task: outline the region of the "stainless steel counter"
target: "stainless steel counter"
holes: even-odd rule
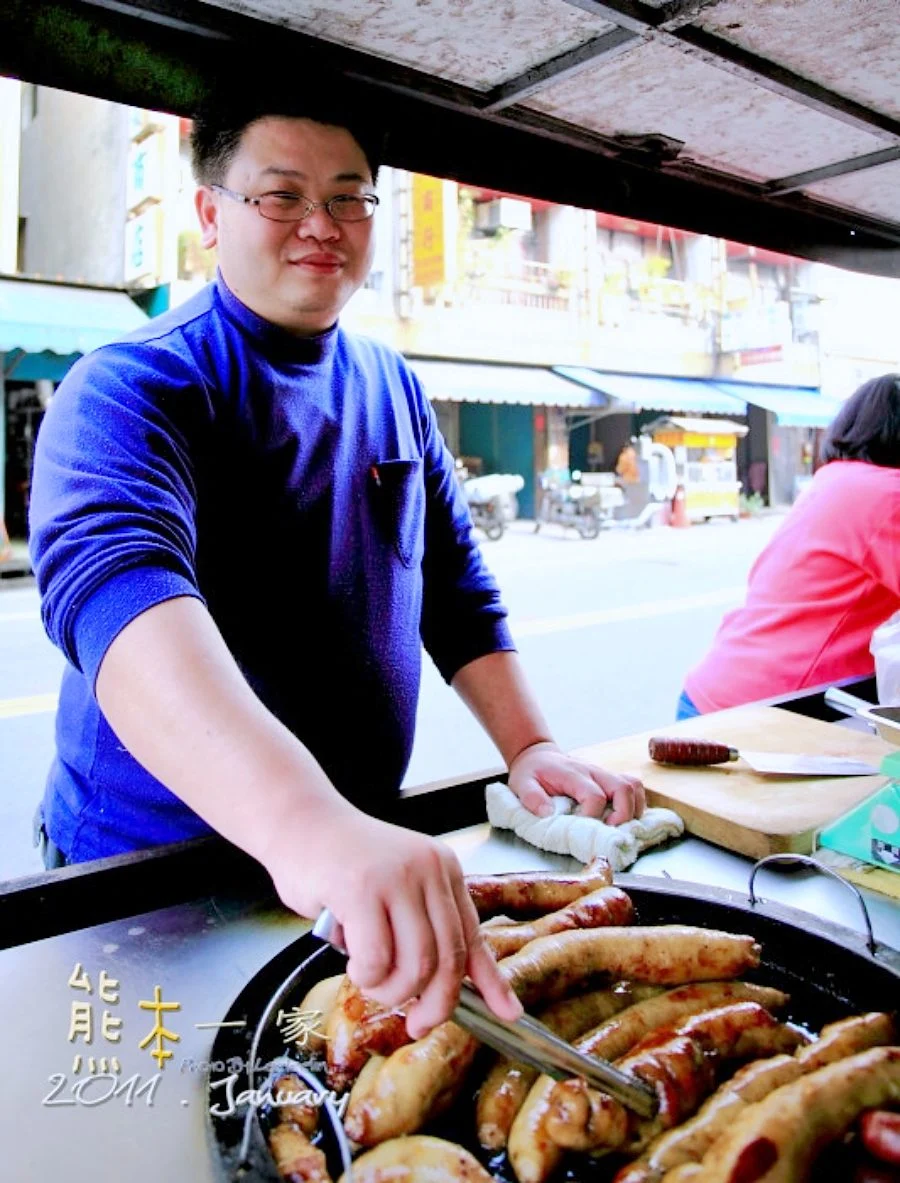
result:
[[[198,1024],[219,1022],[242,987],[264,963],[307,929],[307,923],[279,908],[242,903],[219,896],[37,941],[0,952],[0,1011],[6,1024],[5,1057],[6,1100],[0,1111],[5,1178],[18,1182],[64,1173],[70,1183],[102,1183],[127,1177],[130,1183],[210,1182],[218,1178],[216,1158],[210,1143],[204,1068],[216,1031]],[[145,1093],[128,1105],[124,1095],[98,1101],[111,1086],[102,1080],[84,1088],[79,1102],[71,1088],[87,1076],[87,1056],[119,1056],[122,1082],[137,1073],[144,1084],[157,1075],[156,1063],[138,1045],[153,1026],[153,1015],[137,1003],[152,1000],[157,985],[163,1001],[179,1002],[180,1009],[164,1015],[165,1026],[179,1036],[148,1105]],[[640,859],[631,869],[644,875],[663,875],[746,893],[750,862],[690,837]],[[811,872],[762,871],[756,884],[760,895],[859,931],[862,926],[850,891]],[[478,824],[446,835],[468,873],[580,866],[572,860],[538,852],[515,837]],[[98,1029],[104,1009],[122,1020],[119,1044],[106,1043],[97,1028],[91,1047],[68,1039],[73,1003],[92,1003]],[[877,939],[900,949],[900,906],[867,893]],[[105,1003],[99,997],[101,969],[119,983],[118,1003]],[[67,984],[77,964],[89,975],[92,995]],[[79,1051],[86,1061],[80,1073],[73,1073],[73,1056]],[[48,1099],[55,1082],[61,1086],[55,1097]]]

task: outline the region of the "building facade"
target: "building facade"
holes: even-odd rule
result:
[[[814,467],[818,436],[835,404],[819,395],[844,398],[866,377],[900,367],[895,326],[900,309],[900,283],[844,273],[765,250],[630,219],[384,168],[379,177],[375,259],[370,277],[345,310],[344,323],[399,348],[422,375],[449,447],[475,471],[515,471],[526,479],[519,505],[526,516],[535,512],[541,471],[568,467],[612,472],[621,449],[660,413],[735,417],[751,429],[739,444],[738,467],[746,492],[788,503]],[[59,287],[120,295],[142,316],[179,304],[214,274],[215,258],[201,248],[193,204],[186,120],[0,78],[0,282],[27,282],[30,299]],[[24,529],[30,456],[43,408],[79,348],[65,349],[59,324],[49,325],[23,349],[4,328],[0,291],[0,339],[6,387],[0,455],[6,466],[7,515],[16,531]],[[122,305],[114,316],[107,305],[107,338],[131,315]]]

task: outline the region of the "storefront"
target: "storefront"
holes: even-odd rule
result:
[[[56,386],[80,356],[141,325],[148,318],[125,292],[22,278],[1,278],[0,283],[0,397],[3,403],[0,418],[0,517],[12,537],[26,536],[31,472],[34,449],[40,424]]]

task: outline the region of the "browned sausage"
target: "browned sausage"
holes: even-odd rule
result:
[[[486,942],[497,958],[504,958],[513,954],[538,937],[579,928],[592,928],[627,925],[633,920],[634,910],[629,896],[619,888],[608,885],[590,893],[564,908],[531,921],[517,924],[487,925],[481,930]]]
[[[284,1074],[275,1081],[271,1091],[277,1106],[278,1122],[294,1125],[309,1138],[314,1134],[318,1126],[320,1106],[312,1101],[311,1090],[299,1077],[291,1074]]]
[[[701,1163],[697,1179],[703,1183],[794,1183],[805,1178],[815,1158],[828,1143],[842,1137],[864,1110],[900,1103],[900,1047],[879,1047],[838,1061],[781,1087],[737,1117],[728,1132],[713,1145]]]
[[[673,1127],[694,1111],[715,1086],[714,1060],[738,1057],[743,1034],[753,1028],[776,1028],[776,1020],[763,1008],[752,1002],[739,1002],[688,1017],[673,1027],[654,1031],[616,1063],[622,1071],[641,1078],[654,1088],[661,1104],[657,1116],[649,1121],[640,1121],[607,1096],[589,1087],[583,1079],[561,1082],[554,1088],[546,1130],[557,1145],[576,1150],[626,1147],[629,1152],[638,1152],[664,1129]]]
[[[447,1105],[461,1086],[478,1046],[477,1041],[453,1022],[445,1022],[432,1030],[427,1036],[396,1051],[388,1058],[374,1056],[366,1063],[351,1092],[344,1123],[348,1136],[360,1145],[372,1146],[388,1139],[417,1132],[434,1113]]]
[[[585,1053],[612,1060],[620,1058],[651,1031],[660,1026],[668,1026],[690,1015],[735,1001],[749,999],[771,1010],[783,1008],[789,1000],[786,994],[770,988],[730,981],[726,982],[706,982],[683,986],[637,1003],[596,1028],[577,1041],[576,1047]],[[509,1157],[520,1183],[544,1183],[562,1159],[563,1151],[547,1134],[546,1123],[555,1082],[549,1076],[541,1076],[535,1083],[513,1123],[508,1140]]]
[[[460,1145],[429,1136],[418,1135],[390,1140],[355,1159],[352,1168],[353,1183],[492,1183],[493,1177]],[[345,1183],[346,1176],[342,1176],[339,1183]]]
[[[575,992],[600,976],[666,985],[731,978],[758,966],[761,947],[750,937],[701,928],[672,925],[576,930],[539,938],[500,963],[501,971],[526,1007],[538,1001],[549,1002]]]
[[[596,859],[577,874],[548,871],[519,872],[487,876],[466,876],[466,886],[479,914],[485,916],[501,912],[513,917],[533,916],[561,909],[581,897],[600,888],[612,884],[612,871],[605,859]]]
[[[876,1046],[883,1046],[892,1043],[896,1036],[896,1025],[892,1015],[880,1012],[871,1012],[838,1021],[824,1027],[818,1039],[797,1053],[797,1059],[806,1074],[846,1056],[852,1055]]]
[[[316,1147],[312,1146],[305,1134],[293,1125],[287,1124],[279,1124],[273,1128],[269,1136],[269,1145],[277,1167],[282,1178],[288,1183],[331,1183],[331,1178],[328,1172],[324,1153]]]
[[[329,1015],[325,1030],[326,1070],[329,1086],[337,1092],[345,1092],[351,1085],[372,1053],[387,1055],[410,1040],[406,1032],[404,1012],[396,1008],[388,1009],[368,998],[345,976],[339,987],[334,1006]]]
[[[877,1159],[894,1166],[900,1166],[900,1113],[878,1110],[873,1110],[864,1114],[860,1123],[861,1138],[864,1146]]]
[[[667,1172],[682,1164],[699,1161],[716,1139],[724,1133],[735,1116],[749,1104],[762,1099],[776,1088],[800,1077],[802,1070],[795,1057],[781,1054],[745,1066],[713,1093],[693,1118],[662,1134],[649,1147],[642,1158],[622,1168],[613,1183],[658,1183]]]
[[[499,1056],[497,1062],[488,1074],[479,1092],[476,1109],[476,1120],[479,1142],[486,1149],[502,1149],[506,1144],[512,1123],[539,1074],[536,1070]],[[663,992],[661,987],[621,983],[613,989],[596,991],[554,1004],[537,1014],[541,1021],[562,1038],[569,1042],[611,1016],[642,999]]]
[[[714,1142],[726,1132],[731,1123],[748,1105],[762,1100],[777,1088],[815,1069],[871,1047],[890,1043],[894,1037],[894,1023],[889,1015],[877,1013],[851,1017],[826,1026],[816,1041],[798,1050],[794,1056],[779,1055],[747,1065],[721,1086],[693,1119],[664,1134],[651,1145],[644,1159],[623,1168],[616,1177],[615,1183],[658,1183],[667,1172],[684,1163],[699,1162]]]

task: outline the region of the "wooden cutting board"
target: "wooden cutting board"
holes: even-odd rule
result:
[[[648,804],[671,808],[683,818],[689,833],[753,858],[781,852],[811,853],[815,831],[853,808],[885,783],[883,776],[822,778],[772,777],[758,774],[742,761],[726,765],[697,768],[679,768],[656,764],[648,758],[648,739],[654,735],[690,736],[718,741],[740,749],[810,755],[830,755],[864,760],[878,766],[883,756],[896,750],[877,736],[809,718],[775,707],[743,706],[656,728],[647,732],[579,749],[577,754],[607,768],[640,776],[648,791]]]

